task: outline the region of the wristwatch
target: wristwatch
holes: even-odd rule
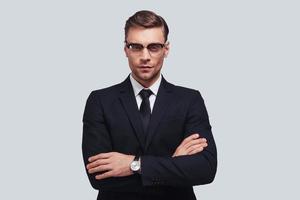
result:
[[[130,167],[131,171],[134,173],[140,173],[141,165],[140,161],[140,157],[139,156],[135,156],[134,160],[131,162]]]

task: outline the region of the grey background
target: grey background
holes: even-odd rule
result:
[[[0,199],[96,199],[96,191],[90,186],[84,170],[81,152],[82,125],[81,121],[86,98],[92,90],[109,86],[123,81],[130,72],[123,50],[123,29],[125,20],[137,10],[150,9],[163,16],[169,24],[171,51],[162,70],[167,80],[176,84],[200,90],[206,103],[218,148],[219,164],[215,181],[209,185],[195,187],[196,195],[200,199],[299,199],[299,145],[299,56],[300,50],[299,5],[297,1],[256,0],[248,1],[119,1],[84,1],[68,0],[37,1],[0,1],[0,8],[0,119],[1,123],[0,156],[1,161],[0,180]]]

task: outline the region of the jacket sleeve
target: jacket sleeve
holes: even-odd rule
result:
[[[160,157],[148,155],[141,156],[141,165],[143,185],[148,186],[153,185],[186,186],[191,186],[211,183],[214,179],[217,167],[217,155],[216,146],[213,137],[206,108],[203,100],[198,90],[194,96],[189,106],[185,124],[185,137],[197,132],[202,137],[206,138],[208,145],[202,152],[192,155],[180,156],[172,158],[173,157]]]
[[[122,177],[118,178],[108,178],[103,180],[99,180],[95,179],[95,174],[89,174],[87,171],[86,166],[89,162],[88,163],[88,158],[95,155],[100,153],[111,152],[112,150],[112,146],[109,131],[106,124],[103,112],[103,107],[101,104],[100,98],[97,96],[96,92],[92,92],[89,96],[87,100],[84,112],[83,119],[83,127],[82,148],[83,158],[87,175],[91,184],[93,188],[98,189],[103,188],[118,187],[121,182]]]

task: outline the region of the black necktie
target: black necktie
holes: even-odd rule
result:
[[[151,90],[146,90],[144,89],[139,92],[141,93],[139,93],[142,98],[142,102],[140,108],[141,117],[143,125],[144,132],[145,134],[147,133],[147,129],[150,119],[151,115],[151,111],[149,97],[151,96],[152,92]]]

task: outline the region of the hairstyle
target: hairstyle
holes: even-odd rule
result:
[[[127,19],[125,26],[125,41],[127,37],[129,29],[133,27],[153,28],[158,27],[162,27],[163,29],[165,41],[166,42],[168,38],[169,29],[167,24],[164,19],[160,16],[151,11],[146,10],[142,10],[137,12],[136,13]]]

